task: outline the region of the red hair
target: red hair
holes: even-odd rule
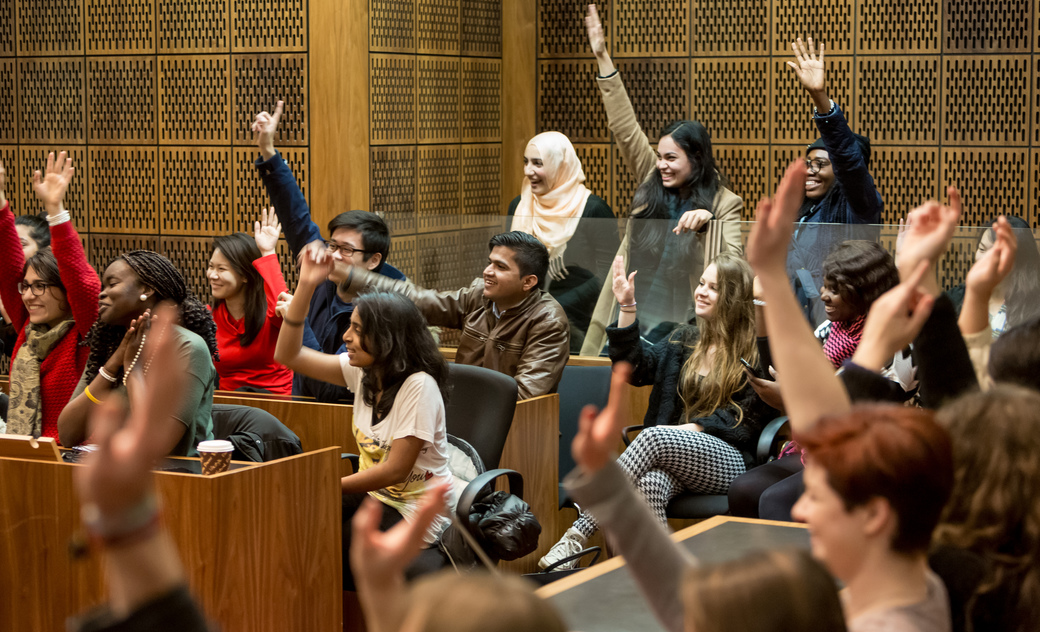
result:
[[[931,411],[892,405],[862,405],[841,416],[823,418],[812,429],[796,438],[814,464],[826,470],[829,484],[843,500],[848,511],[878,497],[886,499],[897,517],[897,527],[891,546],[897,552],[912,554],[928,551],[931,538],[953,486],[953,463],[951,442],[947,431],[937,423]]]

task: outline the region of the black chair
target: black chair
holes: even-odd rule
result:
[[[261,462],[270,461],[302,453],[302,445],[298,436],[267,411],[247,406],[224,404],[212,404],[212,412],[214,439],[230,440],[235,446],[234,459]]]
[[[608,401],[612,366],[607,365],[599,366],[573,366],[567,365],[564,369],[558,390],[560,406],[559,417],[560,438],[559,449],[559,508],[574,507],[562,484],[563,479],[576,465],[571,453],[571,445],[578,431],[580,413],[585,405],[592,404],[602,409]]]
[[[451,391],[446,407],[446,424],[447,432],[466,441],[476,450],[487,469],[494,469],[498,467],[515,412],[518,388],[513,377],[482,367],[456,364],[449,364]]]
[[[666,509],[667,518],[695,520],[708,518],[714,516],[729,513],[728,494],[699,494],[691,492],[684,492],[674,497],[669,503]],[[756,465],[761,465],[775,458],[782,444],[790,438],[790,428],[787,416],[781,416],[768,423],[761,433],[756,452]],[[630,444],[633,435],[644,428],[641,424],[623,428],[623,438],[626,445]]]

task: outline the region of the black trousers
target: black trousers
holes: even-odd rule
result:
[[[802,491],[801,472],[803,468],[800,454],[792,454],[752,469],[734,479],[730,485],[728,493],[731,514],[735,516],[790,521],[790,511]]]

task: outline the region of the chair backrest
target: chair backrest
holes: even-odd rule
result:
[[[602,409],[608,401],[612,366],[565,366],[558,390],[560,404],[559,419],[560,435],[559,450],[559,475],[561,480],[576,466],[571,453],[571,444],[578,431],[579,419],[582,408],[590,403]]]
[[[248,406],[214,403],[212,407],[214,439],[227,439],[235,434],[243,435],[249,433],[258,436],[263,445],[262,461],[269,461],[302,453],[302,447],[299,437],[269,412]]]
[[[482,367],[456,364],[449,364],[451,391],[446,407],[446,420],[447,432],[468,442],[478,453],[487,469],[496,469],[499,464],[505,443],[515,412],[518,388],[513,377]]]

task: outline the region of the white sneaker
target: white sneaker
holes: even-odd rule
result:
[[[579,553],[585,548],[586,538],[578,531],[571,526],[565,533],[561,540],[554,545],[539,561],[539,567],[544,569],[555,563],[572,555]],[[576,559],[557,567],[555,570],[566,570],[575,568],[579,560]]]

